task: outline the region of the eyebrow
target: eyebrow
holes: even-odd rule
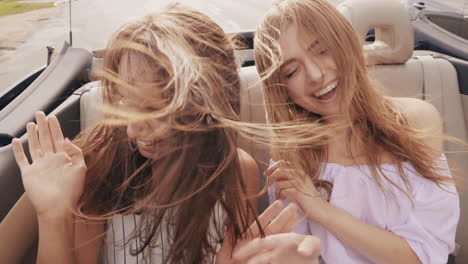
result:
[[[319,40],[316,39],[316,40],[311,43],[308,47],[307,50],[309,50],[313,49],[320,44]]]
[[[306,50],[308,51],[316,48],[320,43],[317,39],[311,43],[307,48]],[[282,63],[281,68],[283,68],[290,64],[291,63],[297,60],[297,58],[295,57],[291,58],[290,58],[286,60],[286,61]]]
[[[294,56],[293,58],[290,58],[284,62],[283,61],[282,65],[279,67],[284,68],[288,65],[297,60]]]

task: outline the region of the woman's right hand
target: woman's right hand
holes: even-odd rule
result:
[[[305,235],[293,233],[282,233],[268,236],[264,238],[258,238],[250,241],[240,246],[234,254],[234,258],[240,262],[238,263],[257,264],[262,264],[266,263],[270,264],[275,263],[304,264],[318,264],[321,251],[321,243],[318,238],[310,235]]]
[[[267,237],[273,235],[291,232],[292,227],[296,220],[297,216],[297,206],[291,202],[283,211],[283,203],[278,200],[269,206],[258,218],[258,222],[262,227],[264,232]],[[230,264],[245,263],[232,258],[232,254],[233,246],[230,232],[226,232],[226,236],[224,237],[224,241],[216,257],[216,263],[223,264]],[[237,241],[237,245],[236,248],[249,242],[257,238],[260,238],[260,230],[256,222],[253,222],[246,232],[247,238],[241,241]]]
[[[86,167],[81,149],[76,146],[72,143],[64,139],[59,123],[56,117],[52,115],[47,118],[43,112],[36,112],[36,117],[37,125],[31,122],[27,124],[27,133],[29,149],[32,160],[31,165],[25,155],[20,139],[13,139],[12,146],[16,161],[20,168],[25,191],[35,208],[39,218],[54,218],[66,216],[70,214],[72,209],[75,209],[79,199],[83,191],[86,172]]]

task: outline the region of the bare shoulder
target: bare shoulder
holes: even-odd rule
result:
[[[257,177],[258,177],[258,166],[256,162],[253,158],[252,156],[242,149],[238,148],[238,156],[240,164],[243,174],[244,178]]]
[[[416,129],[421,129],[425,130],[438,131],[442,132],[442,120],[440,114],[436,108],[430,103],[420,99],[414,98],[392,98],[392,100],[395,104],[405,116],[412,127]]]
[[[239,160],[243,178],[246,185],[247,195],[254,195],[259,193],[260,187],[260,178],[258,165],[251,155],[250,155],[242,149],[238,148],[238,152]],[[258,200],[255,198],[253,204],[256,205],[258,204]]]
[[[406,118],[410,126],[414,129],[424,131],[424,132],[434,136],[442,135],[443,131],[443,121],[439,112],[435,106],[423,100],[415,98],[391,98],[394,103],[399,109]],[[433,148],[438,152],[442,152],[442,139],[437,137],[427,137],[426,143]]]

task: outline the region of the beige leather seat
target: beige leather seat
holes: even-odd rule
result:
[[[386,0],[382,1],[364,0],[352,0],[342,3],[339,8],[354,26],[362,40],[370,29],[376,29],[376,39],[374,43],[364,46],[369,62],[374,65],[373,70],[374,77],[384,86],[389,95],[400,97],[417,97],[432,103],[439,111],[444,121],[444,131],[447,135],[455,137],[467,142],[468,128],[464,111],[463,100],[460,90],[456,70],[449,61],[432,52],[417,51],[413,52],[414,41],[411,23],[406,7],[398,1]],[[457,242],[464,247],[456,249],[453,255],[458,255],[456,259],[460,263],[468,263],[468,253],[466,249],[468,245],[468,196],[461,192],[461,217],[458,228]],[[445,147],[449,160],[456,162],[459,168],[454,174],[466,179],[468,157],[467,153],[450,153],[461,149],[459,145],[446,143]]]
[[[95,81],[87,84],[80,88],[81,92],[80,103],[80,126],[82,131],[98,121],[101,116],[98,107],[98,105],[102,103],[103,99],[101,94],[102,90],[101,83],[100,81]]]

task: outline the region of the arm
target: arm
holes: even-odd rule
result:
[[[60,217],[52,219],[43,219],[39,218],[39,245],[37,263],[57,263],[50,260],[67,260],[70,262],[56,262],[59,263],[98,264],[99,254],[103,246],[104,224],[99,222],[94,222],[87,220],[77,219],[70,214]]]
[[[55,218],[38,217],[39,229],[39,244],[37,260],[36,264],[55,263],[76,263],[73,252],[74,229],[73,224],[73,216],[70,214],[63,214],[65,215],[54,217]]]
[[[12,146],[16,161],[20,168],[26,194],[36,210],[39,227],[39,246],[37,263],[74,263],[75,259],[73,251],[74,235],[74,230],[72,213],[83,191],[86,168],[81,150],[70,142],[64,140],[57,118],[53,116],[47,118],[43,112],[36,113],[37,125],[30,122],[27,126],[27,131],[29,148],[33,162],[30,164],[18,139],[13,139]]]
[[[22,262],[24,256],[34,245],[38,237],[38,228],[37,217],[33,206],[26,195],[23,194],[5,218],[0,224],[0,263],[18,263]]]
[[[31,250],[38,238],[38,227],[37,216],[34,208],[27,195],[22,195],[6,217],[0,224],[0,263],[21,263],[28,250]],[[99,253],[102,248],[103,240],[102,236],[104,233],[104,224],[98,223],[79,221],[75,221],[74,228],[74,246],[77,263],[97,264]],[[44,222],[42,233],[45,235],[39,245],[47,246],[49,242],[45,241],[49,235],[47,230],[43,230],[49,228]],[[41,253],[49,250],[45,248],[41,248]],[[66,230],[65,233],[71,233],[71,230]],[[63,238],[67,241],[72,238]]]
[[[342,209],[324,201],[323,199],[317,198],[315,202],[309,206],[323,207],[324,214],[316,218],[317,222],[334,235],[345,243],[350,245],[376,263],[422,263],[419,258],[404,238],[389,231],[378,228],[368,224],[354,217]],[[436,108],[429,103],[419,99],[409,98],[392,98],[395,104],[407,119],[409,126],[428,135],[424,142],[431,150],[433,159],[437,159],[441,155],[443,147],[443,143],[440,137],[442,134],[442,120]],[[383,244],[386,247],[379,247]]]
[[[259,223],[263,228],[266,235],[271,235],[289,232],[296,219],[296,214],[297,206],[292,204],[283,210],[282,202],[278,201],[269,206],[262,214],[257,217]],[[239,160],[242,174],[247,190],[247,198],[258,194],[259,178],[258,168],[254,159],[244,151],[240,149],[238,149]],[[216,256],[216,263],[229,264],[245,263],[232,259],[232,252],[233,246],[231,237],[232,233],[227,231],[225,234],[224,241]],[[237,245],[242,244],[254,238],[260,237],[260,232],[256,222],[254,222],[256,215],[252,215],[249,221],[252,223],[247,232],[248,238],[244,241],[237,241]],[[256,210],[257,199],[255,199],[253,203],[254,209]]]
[[[421,263],[418,257],[409,245],[405,239],[393,233],[368,224],[354,217],[342,209],[331,204],[320,198],[315,198],[315,201],[311,202],[308,206],[313,206],[314,210],[323,212],[321,216],[313,216],[314,220],[343,242],[353,247],[375,263]],[[381,245],[385,245],[383,248]]]
[[[253,197],[259,194],[259,189],[260,181],[259,170],[256,162],[248,153],[241,149],[238,149],[239,160],[242,173],[243,179],[246,185],[247,193],[247,197]],[[255,210],[258,210],[258,198],[254,199],[250,199]],[[255,220],[252,217],[251,221]]]
[[[305,264],[318,263],[318,258],[321,251],[321,244],[319,238],[297,234],[290,232],[292,225],[296,222],[297,216],[297,212],[294,204],[290,204],[273,220],[274,215],[279,213],[272,214],[272,208],[278,207],[278,202],[273,203],[259,218],[259,220],[263,227],[268,226],[265,230],[267,236],[264,238],[258,238],[258,231],[254,222],[250,228],[254,230],[256,239],[244,242],[239,244],[234,255],[234,261],[240,263],[268,263],[272,262],[277,263]],[[247,186],[248,196],[253,196],[259,193],[259,179],[258,167],[254,159],[243,150],[239,150],[239,157],[244,178]],[[258,204],[258,199],[254,199],[254,204]],[[268,221],[270,226],[265,219],[273,219]]]
[[[293,174],[284,162],[280,161],[269,168],[265,173],[270,176],[270,181],[276,181],[277,195],[281,197],[286,197],[295,200],[303,210],[307,218],[312,220],[318,223],[344,243],[348,244],[375,263],[421,263],[417,256],[408,244],[405,239],[385,230],[370,225],[356,218],[345,211],[325,201],[310,181],[305,183],[300,183],[305,187],[298,190],[295,186],[300,185],[297,183],[292,183],[293,179],[287,177]],[[386,247],[380,247],[383,243]]]
[[[308,218],[318,223],[346,244],[350,245],[372,261],[378,263],[421,263],[421,261],[411,247],[406,239],[389,231],[378,228],[368,224],[356,218],[344,210],[333,205],[322,199],[311,182],[305,184],[306,187],[299,192],[293,187],[300,183],[291,184],[288,176],[290,168],[284,163],[276,166],[272,166],[267,170],[267,174],[274,180],[279,180],[277,194],[284,197],[289,197],[297,201],[300,206],[304,209]],[[442,142],[439,136],[442,131],[442,121],[436,109],[430,104],[421,100],[405,98],[395,99],[395,103],[408,120],[408,123],[413,129],[425,132],[432,137],[426,137],[425,142],[432,152],[434,159],[439,157],[442,150]],[[386,247],[379,247],[382,243]],[[431,119],[431,123],[426,121]]]

